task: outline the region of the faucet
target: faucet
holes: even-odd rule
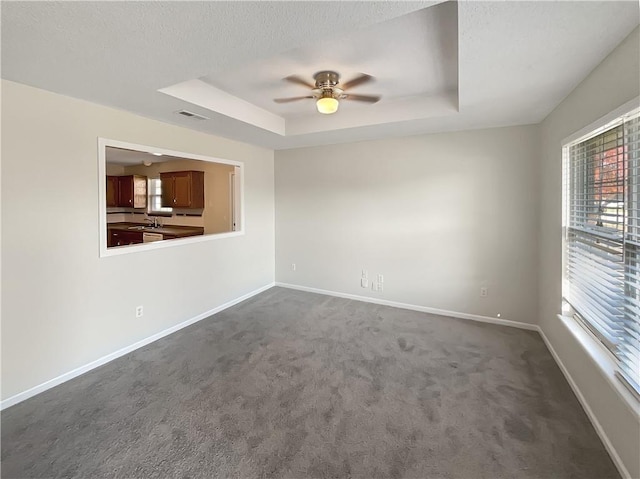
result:
[[[157,228],[161,226],[157,216],[156,218],[154,215],[153,219],[149,218],[144,218],[145,221],[149,221],[152,228]]]

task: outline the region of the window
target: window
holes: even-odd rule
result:
[[[563,147],[564,193],[563,225],[564,229],[564,270],[563,295],[575,317],[585,325],[616,357],[620,366],[620,376],[631,389],[640,395],[640,123],[639,112],[635,111],[599,130]]]
[[[100,180],[98,184],[99,200],[97,205],[100,225],[99,246],[99,257],[105,257],[134,253],[144,250],[164,248],[244,235],[244,180],[244,162],[165,149],[102,138],[98,138],[98,169]],[[164,216],[163,231],[153,230],[143,217],[145,213],[150,217]],[[163,189],[165,204],[173,208],[163,208]],[[150,233],[157,233],[152,239]],[[159,178],[167,179],[166,183]]]
[[[161,180],[158,178],[150,178],[148,181],[148,213],[154,215],[171,215],[172,211],[172,207],[162,207],[162,195]]]

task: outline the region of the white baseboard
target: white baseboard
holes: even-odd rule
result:
[[[291,284],[286,283],[276,282],[275,286],[291,289],[321,294],[388,306],[438,315],[501,325],[536,331],[540,331],[537,325],[505,319],[499,318],[495,318],[474,314],[451,311],[416,305],[350,294]]]
[[[538,330],[544,342],[566,379],[592,424],[602,442],[623,479],[632,479],[631,475],[625,466],[592,409],[568,370],[565,366],[551,343],[546,336],[543,330],[538,325]]]
[[[190,319],[155,334],[82,366],[72,370],[4,400],[0,402],[0,410],[3,410],[38,394],[54,387],[131,352],[210,316],[237,304],[273,287],[275,283],[271,283],[198,315]]]

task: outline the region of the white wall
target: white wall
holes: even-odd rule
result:
[[[531,323],[537,322],[537,152],[538,130],[535,125],[420,136],[282,151],[276,151],[276,281],[453,311],[514,320]],[[359,287],[362,268],[368,269],[370,280],[378,273],[384,274],[384,291],[380,293]],[[479,292],[484,283],[489,289],[489,296],[481,299]],[[296,271],[291,270],[291,263],[297,263]]]
[[[2,81],[2,398],[5,399],[268,284],[274,280],[274,198],[273,151],[212,136],[136,116],[131,114],[10,82]],[[245,192],[246,234],[241,236],[99,259],[98,177],[97,136],[145,145],[245,162]],[[134,319],[135,305],[144,305],[144,318]]]
[[[540,253],[539,324],[576,382],[632,477],[640,478],[640,462],[638,458],[640,447],[640,420],[623,402],[572,335],[556,317],[560,310],[561,294],[562,256],[561,205],[562,198],[561,143],[563,139],[607,114],[640,94],[640,39],[637,28],[541,123],[542,153],[540,175],[540,221],[539,225]]]

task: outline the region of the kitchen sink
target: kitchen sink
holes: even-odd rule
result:
[[[131,226],[126,229],[130,230],[149,231],[154,231],[160,228],[160,226],[154,227],[156,226],[146,225],[137,225],[135,226]]]

